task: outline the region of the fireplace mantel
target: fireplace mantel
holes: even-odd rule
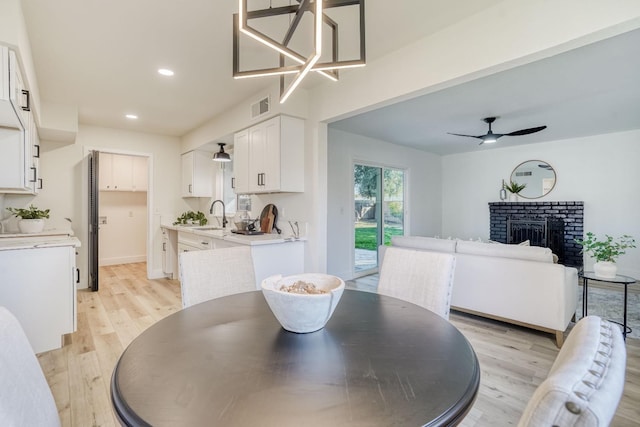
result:
[[[583,227],[584,217],[584,202],[578,201],[549,201],[545,202],[497,202],[489,203],[490,215],[490,239],[498,242],[507,243],[507,220],[531,220],[551,218],[564,220],[564,252],[563,256],[565,265],[582,268],[583,264],[582,247],[576,243],[574,239],[582,239],[584,231]]]

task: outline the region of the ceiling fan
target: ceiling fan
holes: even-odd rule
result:
[[[479,145],[486,143],[494,143],[500,138],[504,136],[519,136],[526,135],[538,132],[545,129],[548,126],[542,126],[524,129],[519,130],[508,133],[503,134],[497,133],[493,133],[492,128],[492,123],[499,117],[488,117],[483,119],[489,126],[488,134],[480,135],[471,135],[452,133],[448,134],[459,136],[470,137],[480,139],[481,141]]]

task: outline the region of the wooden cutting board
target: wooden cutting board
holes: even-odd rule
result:
[[[273,229],[275,219],[275,215],[274,210],[275,206],[272,204],[268,204],[263,210],[260,217],[260,223],[261,231],[265,233],[270,233]]]

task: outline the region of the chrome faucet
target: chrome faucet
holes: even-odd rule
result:
[[[222,228],[226,228],[225,227],[228,222],[226,218],[225,209],[225,205],[223,201],[218,199],[212,202],[210,209],[210,214],[213,214],[214,204],[215,206],[216,202],[220,202],[222,205],[223,216],[222,217]]]

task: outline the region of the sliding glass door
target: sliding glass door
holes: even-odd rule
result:
[[[359,164],[354,164],[354,211],[355,215],[354,226],[354,276],[358,277],[377,272],[378,266],[377,247],[382,244],[389,245],[392,235],[404,235],[404,185],[405,175],[403,170],[384,167]]]

